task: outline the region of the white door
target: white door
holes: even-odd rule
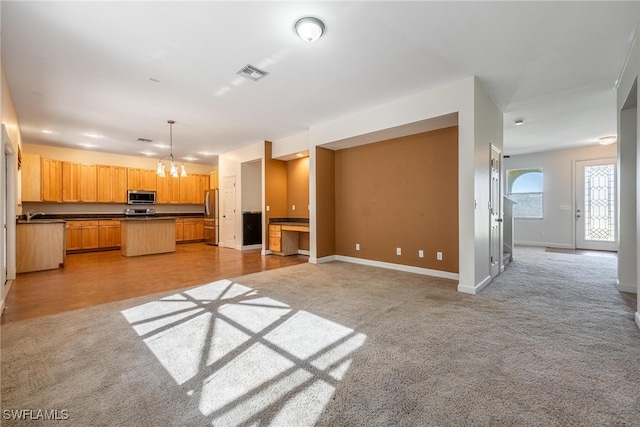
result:
[[[575,170],[576,176],[576,248],[580,249],[618,251],[618,243],[616,217],[616,159],[599,159],[601,160],[577,161]]]
[[[223,216],[222,220],[224,229],[224,242],[223,246],[228,247],[235,248],[235,242],[236,238],[235,233],[236,192],[235,190],[236,180],[236,176],[228,176],[223,178]]]
[[[501,203],[502,197],[500,193],[501,185],[500,179],[501,175],[501,155],[499,150],[492,145],[491,148],[490,173],[490,200],[489,204],[490,224],[490,274],[492,278],[499,274],[501,266],[502,230],[502,208]]]

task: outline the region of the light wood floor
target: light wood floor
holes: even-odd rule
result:
[[[75,309],[211,282],[216,280],[308,262],[308,257],[299,255],[284,257],[273,255],[262,256],[259,250],[241,251],[198,243],[176,245],[176,253],[152,255],[128,258],[121,255],[120,251],[94,252],[67,255],[64,267],[56,270],[18,274],[7,296],[5,309],[1,317],[2,323],[38,317]]]

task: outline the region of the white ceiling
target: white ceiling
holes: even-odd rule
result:
[[[97,145],[91,150],[140,156],[147,150],[157,158],[169,152],[152,144],[169,142],[168,118],[177,121],[173,128],[174,155],[178,158],[193,156],[196,163],[215,164],[216,159],[202,152],[217,154],[259,141],[280,139],[300,133],[311,126],[476,74],[505,116],[505,155],[595,144],[599,137],[616,133],[615,87],[640,19],[639,2],[339,2],[335,1],[307,2],[25,2],[1,1],[1,51],[24,142],[82,149],[81,142]],[[326,34],[316,43],[303,42],[292,30],[295,19],[308,15],[316,16],[326,22]],[[271,73],[258,83],[235,74],[248,63]],[[524,126],[513,126],[515,119],[524,119]],[[152,139],[153,143],[137,142],[138,138]],[[43,134],[42,129],[53,130],[55,134]]]

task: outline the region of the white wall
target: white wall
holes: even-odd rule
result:
[[[503,152],[503,115],[476,79],[474,90],[474,115],[475,165],[474,183],[475,193],[475,226],[474,230],[476,251],[475,252],[475,271],[476,283],[483,287],[491,281],[490,263],[491,245],[490,236],[490,213],[489,209],[490,193],[490,169],[491,145],[495,146],[499,151]],[[502,255],[502,243],[500,243],[500,252]]]
[[[290,160],[290,157],[294,157],[298,153],[305,153],[309,148],[309,130],[281,139],[272,141],[272,158],[277,159]]]
[[[241,183],[242,181],[241,196],[242,201],[241,208],[242,212],[262,212],[262,163],[259,159],[254,161],[242,163],[241,168]]]
[[[635,245],[636,249],[635,261],[636,269],[636,293],[640,294],[640,271],[637,267],[640,262],[638,255],[640,255],[640,194],[637,190],[640,186],[640,138],[636,131],[635,139],[629,139],[621,140],[620,143],[625,145],[630,144],[635,146],[635,154],[636,164],[635,177],[630,174],[623,174],[625,177],[625,184],[629,184],[631,180],[635,180],[635,186],[636,190],[635,199],[635,208],[636,220],[635,229],[620,230],[621,232],[633,237],[625,245]],[[637,81],[640,68],[640,42],[637,29],[632,46],[623,71],[618,82],[617,91],[617,99],[618,125],[623,117],[621,113],[633,86]],[[640,329],[640,299],[638,299],[635,317],[636,324]],[[635,121],[636,125],[640,122],[640,109],[636,108],[636,117]],[[639,98],[637,89],[634,97],[636,107]],[[624,251],[626,247],[620,247]]]
[[[514,229],[515,243],[520,244],[561,248],[575,248],[574,175],[574,161],[608,158],[617,158],[617,148],[614,144],[607,146],[595,146],[576,149],[561,150],[512,156],[504,161],[505,172],[510,169],[531,168],[543,167],[543,210],[543,219],[515,219]],[[561,210],[561,206],[570,206],[571,210]]]
[[[224,177],[235,176],[236,182],[236,196],[235,201],[236,211],[234,228],[236,237],[234,241],[230,242],[223,240],[226,235],[226,225],[223,219],[220,219],[219,228],[220,246],[231,247],[240,250],[242,249],[242,223],[240,211],[242,204],[242,164],[258,160],[262,161],[264,154],[264,142],[261,141],[220,155],[218,162],[220,197],[220,212],[225,212],[224,199]]]
[[[620,243],[618,257],[618,289],[623,292],[638,293],[638,274],[637,261],[638,252],[635,233],[630,233],[626,230],[637,230],[637,208],[636,203],[637,185],[636,181],[637,171],[637,122],[638,112],[636,107],[619,111],[618,133],[619,191],[618,205],[619,209],[619,230],[624,231],[619,233]],[[634,91],[630,96],[638,96]]]

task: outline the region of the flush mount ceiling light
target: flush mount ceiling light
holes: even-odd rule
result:
[[[313,42],[319,39],[323,34],[325,30],[325,26],[323,22],[319,19],[314,17],[303,17],[296,21],[294,25],[295,30],[299,37],[308,42]]]
[[[170,156],[162,158],[158,161],[157,171],[157,175],[161,177],[165,177],[165,166],[161,161],[165,159],[169,159],[170,163],[170,175],[175,178],[179,177],[178,176],[178,169],[175,163],[174,158],[172,151],[172,127],[175,122],[174,120],[168,120],[167,122],[170,126]],[[187,175],[186,170],[184,164],[182,164],[180,176],[185,178]]]
[[[616,142],[617,141],[617,137],[615,136],[605,136],[598,139],[600,145],[610,145]]]

